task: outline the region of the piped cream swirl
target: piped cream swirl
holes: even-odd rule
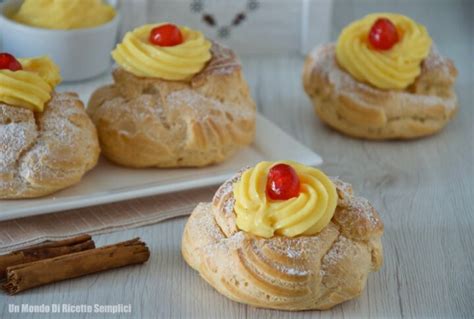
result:
[[[53,61],[47,57],[30,58],[18,59],[23,69],[18,71],[0,70],[0,101],[10,105],[29,109],[38,112],[42,112],[46,103],[51,99],[51,93],[54,89],[56,85],[60,83],[61,79],[59,67]]]
[[[352,23],[343,29],[337,42],[336,53],[338,63],[354,77],[360,81],[366,82],[380,89],[404,89],[415,81],[421,70],[421,62],[426,58],[430,51],[432,40],[424,26],[403,15],[388,13],[374,13]],[[400,39],[390,50],[383,51],[372,48],[368,40],[368,35],[373,24],[378,18],[387,18],[396,26]]]
[[[331,180],[320,170],[297,163],[288,161],[278,163],[285,163],[292,166],[300,177],[301,188],[299,196],[286,200],[272,200],[266,196],[266,183],[269,170],[277,163],[273,162],[261,162],[254,167],[247,170],[243,173],[239,181],[234,184],[233,191],[235,202],[234,210],[236,214],[236,223],[240,229],[258,236],[269,238],[276,234],[291,237],[302,235],[313,235],[318,233],[329,223],[333,216],[337,205],[337,194],[335,186]]]
[[[152,29],[159,25],[145,25],[127,33],[122,41],[112,53],[113,58],[121,67],[137,76],[159,78],[167,80],[187,80],[201,71],[212,57],[210,52],[211,42],[205,38],[202,33],[183,26],[179,26],[184,39],[183,43],[175,46],[165,47],[155,45],[149,42],[149,36]]]

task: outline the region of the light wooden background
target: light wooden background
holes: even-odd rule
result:
[[[425,23],[442,52],[453,58],[460,72],[457,86],[461,107],[459,114],[442,133],[432,137],[408,142],[369,142],[347,138],[327,128],[319,122],[302,90],[300,76],[303,60],[300,56],[247,57],[243,59],[245,72],[260,111],[292,135],[322,155],[325,160],[324,170],[352,183],[358,193],[370,199],[379,210],[385,225],[383,241],[385,252],[385,264],[381,271],[370,276],[366,288],[361,297],[325,312],[307,312],[293,313],[257,309],[232,302],[218,294],[184,263],[180,253],[181,234],[186,218],[181,218],[142,228],[114,233],[97,237],[99,244],[116,242],[136,236],[142,237],[151,246],[152,258],[147,265],[123,269],[57,284],[23,293],[15,297],[0,296],[0,318],[104,318],[92,315],[8,315],[6,306],[10,303],[48,304],[57,303],[94,304],[132,303],[133,315],[111,315],[106,318],[401,318],[474,318],[474,165],[474,95],[473,66],[474,48],[473,1],[424,0],[420,1],[340,1],[336,2],[333,34],[352,19],[374,10],[402,11]],[[276,141],[274,147],[285,147]]]

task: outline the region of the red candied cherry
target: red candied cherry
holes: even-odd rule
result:
[[[277,164],[270,169],[268,175],[267,179],[266,192],[269,197],[274,200],[286,200],[298,196],[300,192],[300,180],[295,170],[290,166],[286,164]]]
[[[0,53],[0,70],[5,70],[5,69],[9,70],[14,71],[22,70],[22,66],[18,60],[12,55],[8,53]]]
[[[369,34],[368,39],[373,48],[380,50],[388,50],[392,48],[399,40],[399,36],[396,27],[389,19],[385,18],[380,18],[375,21],[370,30]]]
[[[161,46],[175,46],[183,43],[183,38],[182,34],[180,30],[176,25],[170,24],[165,24],[160,26],[153,28],[150,33],[149,42],[156,45]]]

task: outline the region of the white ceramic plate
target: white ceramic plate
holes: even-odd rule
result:
[[[274,160],[291,159],[307,165],[317,166],[322,163],[321,157],[289,136],[274,124],[262,116],[258,114],[256,140],[254,144],[242,150],[229,160],[219,165],[198,169],[129,169],[116,166],[102,159],[98,166],[84,177],[81,183],[75,186],[41,199],[19,200],[0,200],[0,221],[84,207],[142,197],[179,191],[218,184],[230,177],[241,168],[265,160]],[[275,147],[275,140],[277,145],[285,147]]]

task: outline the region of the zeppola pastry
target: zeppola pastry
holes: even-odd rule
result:
[[[360,295],[365,286],[369,272],[376,271],[381,267],[383,260],[381,238],[383,231],[383,225],[377,212],[367,200],[353,194],[351,186],[341,180],[328,178],[322,171],[293,162],[261,162],[255,166],[239,173],[220,187],[211,203],[201,203],[193,211],[185,227],[182,244],[182,253],[187,263],[198,272],[212,286],[222,294],[233,300],[258,307],[289,310],[327,309]]]
[[[100,88],[93,94],[89,103],[88,111],[98,130],[100,141],[104,155],[110,160],[121,165],[132,167],[197,167],[222,162],[243,146],[250,144],[254,140],[256,111],[255,103],[250,96],[248,87],[243,77],[240,64],[232,51],[206,39],[202,33],[183,26],[169,24],[142,26],[126,34],[121,44],[111,54],[119,66],[114,72],[114,84]]]
[[[387,13],[374,13],[352,23],[342,31],[336,44],[326,44],[315,49],[307,58],[304,66],[303,79],[305,91],[309,95],[320,118],[331,127],[350,136],[371,139],[404,139],[421,137],[432,134],[442,129],[457,111],[458,105],[454,84],[457,72],[452,61],[440,55],[434,46],[425,27],[402,15]]]
[[[73,93],[55,93],[54,88],[61,81],[59,69],[49,58],[44,57],[24,59],[17,59],[8,53],[0,53],[0,199],[29,198],[43,196],[78,183],[84,174],[96,165],[99,154],[99,145],[96,130],[77,95]]]

